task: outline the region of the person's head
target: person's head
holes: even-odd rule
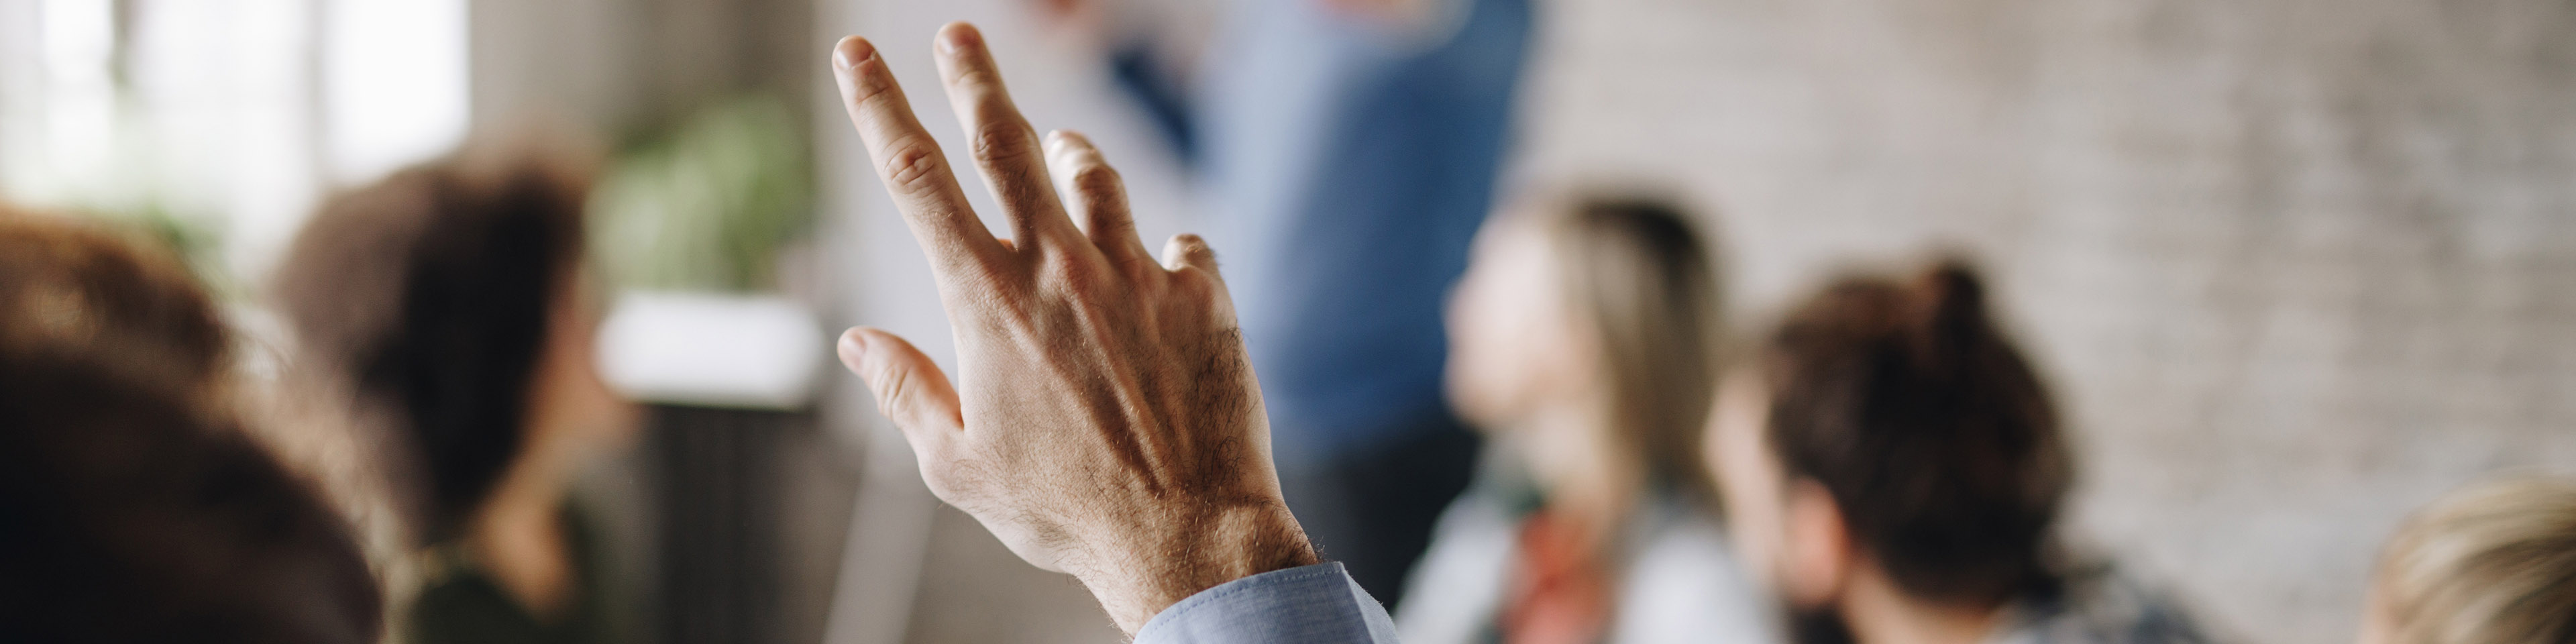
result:
[[[602,385],[591,359],[594,319],[583,289],[584,207],[588,183],[580,164],[545,155],[482,150],[410,169],[329,200],[297,238],[274,283],[281,310],[296,334],[303,364],[341,383],[365,422],[383,425],[414,453],[422,539],[435,542],[456,536],[514,467],[533,454],[550,457],[623,431],[622,404]]]
[[[1545,434],[1515,436],[1543,484],[1570,479],[1644,475],[1638,480],[1695,489],[1705,484],[1695,449],[1712,388],[1720,295],[1707,251],[1689,218],[1671,205],[1642,199],[1547,200],[1491,223],[1477,240],[1469,270],[1456,289],[1447,314],[1450,342],[1447,388],[1454,406],[1471,422],[1494,431]],[[1547,415],[1572,416],[1575,422],[1530,422]]]
[[[1794,609],[1809,617],[1833,609],[1859,584],[1877,584],[1914,603],[1972,609],[1994,607],[2023,594],[2047,591],[2055,582],[2049,555],[2052,527],[2072,480],[2073,464],[2056,409],[2039,377],[1989,315],[1981,281],[1963,264],[1943,261],[1909,278],[1846,276],[1795,308],[1724,381],[1710,426],[1709,452],[1736,537],[1752,568]]]
[[[2528,477],[2489,482],[2456,492],[2415,514],[2400,527],[2381,554],[2362,631],[2362,644],[2562,644],[2576,640],[2576,479]]]
[[[226,404],[232,340],[209,298],[190,271],[177,259],[138,242],[138,236],[51,215],[13,212],[0,205],[0,299],[14,323],[0,326],[0,345],[45,348],[119,362],[111,368],[139,370],[184,381],[190,394],[209,404]]]
[[[229,401],[227,335],[209,300],[177,260],[97,230],[0,212],[0,607],[0,641],[93,642],[143,641],[337,643],[373,642],[382,632],[381,593],[362,553],[341,517],[244,432]]]

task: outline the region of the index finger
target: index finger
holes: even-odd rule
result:
[[[1000,253],[1002,248],[973,212],[936,142],[919,123],[889,67],[870,42],[858,36],[848,36],[836,45],[833,59],[835,74],[851,121],[862,136],[874,166],[920,245],[943,275]]]

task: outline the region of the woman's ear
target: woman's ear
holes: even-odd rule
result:
[[[1828,490],[1814,480],[1796,480],[1784,493],[1783,536],[1779,566],[1779,589],[1784,599],[1797,607],[1817,607],[1839,602],[1854,566],[1854,553],[1844,519]]]

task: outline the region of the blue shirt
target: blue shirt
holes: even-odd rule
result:
[[[1350,578],[1338,561],[1280,570],[1238,579],[1193,595],[1160,612],[1137,632],[1134,644],[1397,644],[1394,626],[1385,609]]]
[[[1198,127],[1211,223],[1208,235],[1220,255],[1271,416],[1280,459],[1296,462],[1365,450],[1447,413],[1441,389],[1447,347],[1441,312],[1448,290],[1465,269],[1470,241],[1491,207],[1532,19],[1529,0],[1443,0],[1447,13],[1430,27],[1394,31],[1372,19],[1335,13],[1318,0],[1271,0],[1248,3],[1226,49],[1211,59]]]

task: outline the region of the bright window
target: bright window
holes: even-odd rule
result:
[[[174,222],[206,231],[225,272],[244,277],[264,274],[320,195],[332,187],[356,183],[447,150],[469,127],[466,0],[0,0],[0,199]]]

